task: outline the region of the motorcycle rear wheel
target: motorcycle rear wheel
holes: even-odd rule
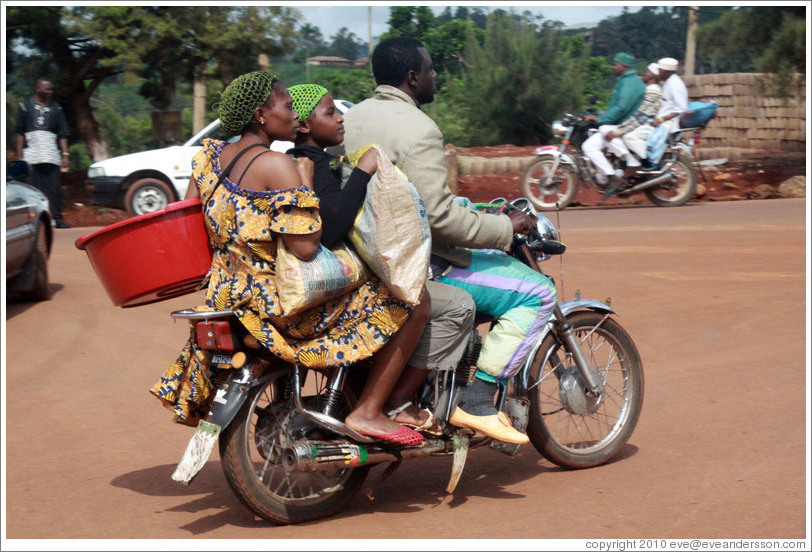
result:
[[[528,390],[531,403],[528,434],[533,445],[545,458],[559,466],[572,469],[581,469],[601,465],[614,457],[627,442],[637,423],[643,403],[644,383],[642,363],[637,349],[628,333],[613,319],[594,312],[580,312],[568,317],[585,358],[591,365],[596,366],[605,384],[604,395],[598,400],[583,394],[584,385],[571,357],[553,334],[548,335],[537,353],[529,375]]]
[[[335,435],[304,419],[297,411],[289,391],[290,368],[273,371],[269,380],[251,390],[247,399],[233,421],[220,435],[220,457],[226,478],[234,493],[247,508],[259,517],[280,524],[300,523],[334,515],[361,487],[369,471],[370,466],[330,471],[300,472],[287,472],[283,464],[282,452],[297,439],[324,439]],[[301,397],[305,407],[312,410],[318,410],[323,400],[324,375],[311,371],[308,376],[316,379],[316,392]],[[344,404],[345,413],[349,410],[349,404]],[[349,397],[349,402],[354,402],[354,397]]]
[[[551,211],[569,206],[576,197],[578,190],[578,178],[572,166],[561,162],[560,161],[554,175],[552,173],[556,158],[548,155],[541,155],[523,172],[520,182],[521,191],[523,196],[528,198],[534,207],[542,211]],[[557,178],[557,182],[552,180]]]
[[[674,207],[682,205],[688,202],[695,196],[698,180],[696,170],[690,158],[682,154],[679,154],[671,167],[671,171],[677,179],[674,182],[666,185],[658,186],[644,190],[646,195],[652,203],[658,206],[669,207]]]

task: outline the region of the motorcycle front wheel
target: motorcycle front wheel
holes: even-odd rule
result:
[[[652,203],[658,206],[669,207],[674,207],[682,205],[692,199],[695,195],[698,182],[696,170],[691,159],[682,154],[679,154],[672,165],[670,171],[674,175],[675,179],[673,182],[644,190],[646,195]]]
[[[604,383],[604,391],[598,398],[587,394],[582,378],[569,353],[554,334],[547,335],[534,359],[529,373],[528,390],[531,404],[528,434],[533,445],[544,457],[559,466],[572,469],[588,468],[603,464],[615,456],[626,443],[634,430],[642,407],[644,388],[643,368],[639,354],[630,336],[615,320],[595,312],[579,312],[568,317],[587,362],[597,369]]]
[[[234,493],[247,508],[259,517],[280,524],[300,523],[334,515],[361,487],[369,471],[370,466],[330,471],[287,472],[283,464],[283,452],[295,441],[301,439],[326,439],[336,436],[322,429],[299,414],[294,405],[290,390],[291,368],[284,368],[273,371],[269,380],[251,390],[247,399],[231,424],[225,428],[220,436],[220,453],[222,466],[227,480]],[[319,410],[324,400],[323,396],[325,376],[311,371],[308,376],[316,380],[315,392],[301,397],[306,409]],[[349,404],[344,404],[339,414],[344,415],[349,411]],[[348,402],[353,402],[355,397],[348,397]]]
[[[578,193],[578,178],[572,166],[559,161],[558,166],[553,174],[556,159],[552,156],[542,154],[523,172],[520,182],[521,191],[523,196],[528,198],[534,207],[542,211],[550,211],[567,207],[572,203]]]

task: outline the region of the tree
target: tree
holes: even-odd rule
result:
[[[454,19],[444,24],[428,30],[424,35],[422,41],[431,55],[434,66],[439,75],[438,80],[443,83],[446,73],[458,74],[463,68],[465,63],[464,54],[468,33],[473,33],[475,40],[480,43],[484,35],[484,30],[478,28],[469,20]]]
[[[697,41],[698,59],[704,60],[703,67],[711,72],[733,72],[750,71],[806,73],[805,44],[805,7],[763,6],[745,6],[724,11],[716,20],[703,23],[701,17],[706,8],[700,7],[700,25],[697,31]]]
[[[329,54],[351,60],[357,59],[360,53],[364,51],[364,43],[353,33],[348,31],[347,27],[342,27],[332,38],[331,42],[327,49]]]
[[[292,60],[298,63],[303,63],[310,57],[322,52],[327,51],[327,44],[319,27],[306,23],[298,30],[296,44],[296,49],[294,54]]]
[[[275,54],[292,50],[297,10],[281,7],[207,7],[93,6],[64,8],[56,6],[8,7],[7,16],[7,45],[7,57],[12,60],[11,67],[27,64],[52,78],[65,108],[74,136],[82,139],[93,161],[108,157],[107,146],[101,135],[91,104],[92,95],[104,80],[121,73],[143,79],[142,93],[156,109],[166,109],[174,104],[176,82],[204,78],[208,71],[216,71],[225,84],[239,73],[258,68],[258,53]]]
[[[101,82],[122,71],[122,67],[135,58],[132,47],[134,30],[141,27],[142,19],[135,9],[124,6],[96,8],[95,14],[88,8],[63,8],[56,6],[22,7],[9,7],[7,13],[7,44],[14,44],[17,48],[7,48],[7,55],[18,63],[27,63],[33,58],[33,66],[40,68],[43,74],[49,75],[56,88],[56,97],[64,106],[74,137],[78,137],[84,143],[91,158],[96,160],[108,157],[107,147],[100,134],[98,121],[94,118],[91,97]]]
[[[758,71],[773,75],[763,81],[764,91],[783,97],[799,92],[802,88],[806,71],[806,63],[804,51],[801,47],[805,42],[807,33],[805,20],[785,13],[782,24],[761,56],[757,57],[753,62]]]
[[[382,41],[383,39],[401,36],[409,36],[421,40],[425,33],[430,29],[435,26],[435,18],[431,8],[424,6],[398,6],[400,7],[390,7],[389,30],[380,37]]]
[[[642,67],[663,57],[682,58],[685,47],[686,32],[688,23],[688,7],[661,7],[643,6],[638,12],[629,12],[627,8],[618,16],[602,20],[594,29],[592,55],[605,57],[610,59],[618,52],[628,52],[640,60]]]
[[[560,117],[562,111],[581,106],[584,86],[586,61],[585,53],[577,51],[577,43],[565,41],[561,32],[553,28],[538,28],[527,15],[523,16],[498,11],[489,15],[483,43],[477,41],[473,32],[469,32],[466,57],[467,63],[463,73],[463,87],[458,87],[455,99],[464,105],[468,116],[468,130],[474,143],[487,145],[503,143],[525,144],[536,143],[549,137],[551,120]]]

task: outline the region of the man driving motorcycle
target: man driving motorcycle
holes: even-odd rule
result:
[[[642,102],[646,86],[632,67],[636,59],[630,54],[621,51],[613,57],[612,71],[618,79],[614,87],[606,110],[598,116],[591,114],[587,115],[583,120],[595,122],[599,125],[599,130],[583,143],[582,150],[598,170],[596,177],[598,181],[602,183],[609,182],[609,186],[603,197],[605,199],[612,195],[622,184],[622,179],[615,175],[614,169],[605,156],[602,150],[608,146],[614,154],[621,156],[625,153],[621,150],[616,150],[606,139],[606,134],[614,129],[636,111]]]
[[[455,200],[448,186],[442,133],[435,123],[419,107],[434,100],[436,74],[429,54],[421,42],[411,37],[399,37],[382,41],[375,49],[372,59],[373,72],[377,85],[374,95],[353,107],[345,115],[345,145],[348,152],[373,143],[378,143],[396,165],[408,176],[423,197],[432,233],[432,277],[437,286],[428,288],[430,296],[448,286],[463,289],[472,295],[479,311],[497,318],[497,322],[484,340],[477,366],[476,377],[449,418],[450,424],[475,430],[500,441],[521,444],[529,443],[527,436],[514,428],[506,415],[496,410],[494,400],[498,382],[508,379],[519,369],[529,353],[533,341],[544,326],[556,302],[556,289],[548,278],[507,255],[487,253],[484,249],[508,251],[515,233],[526,233],[534,227],[535,222],[522,212],[514,211],[508,215],[479,212],[463,206]]]

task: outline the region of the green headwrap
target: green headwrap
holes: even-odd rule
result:
[[[325,95],[329,93],[327,89],[317,84],[302,84],[292,86],[288,89],[293,101],[293,108],[299,116],[297,120],[301,121],[307,119],[314,109]]]
[[[240,75],[231,82],[220,95],[219,111],[221,128],[227,135],[237,135],[241,133],[251,120],[254,109],[264,104],[271,94],[273,83],[278,80],[275,75],[267,72],[259,71]]]

